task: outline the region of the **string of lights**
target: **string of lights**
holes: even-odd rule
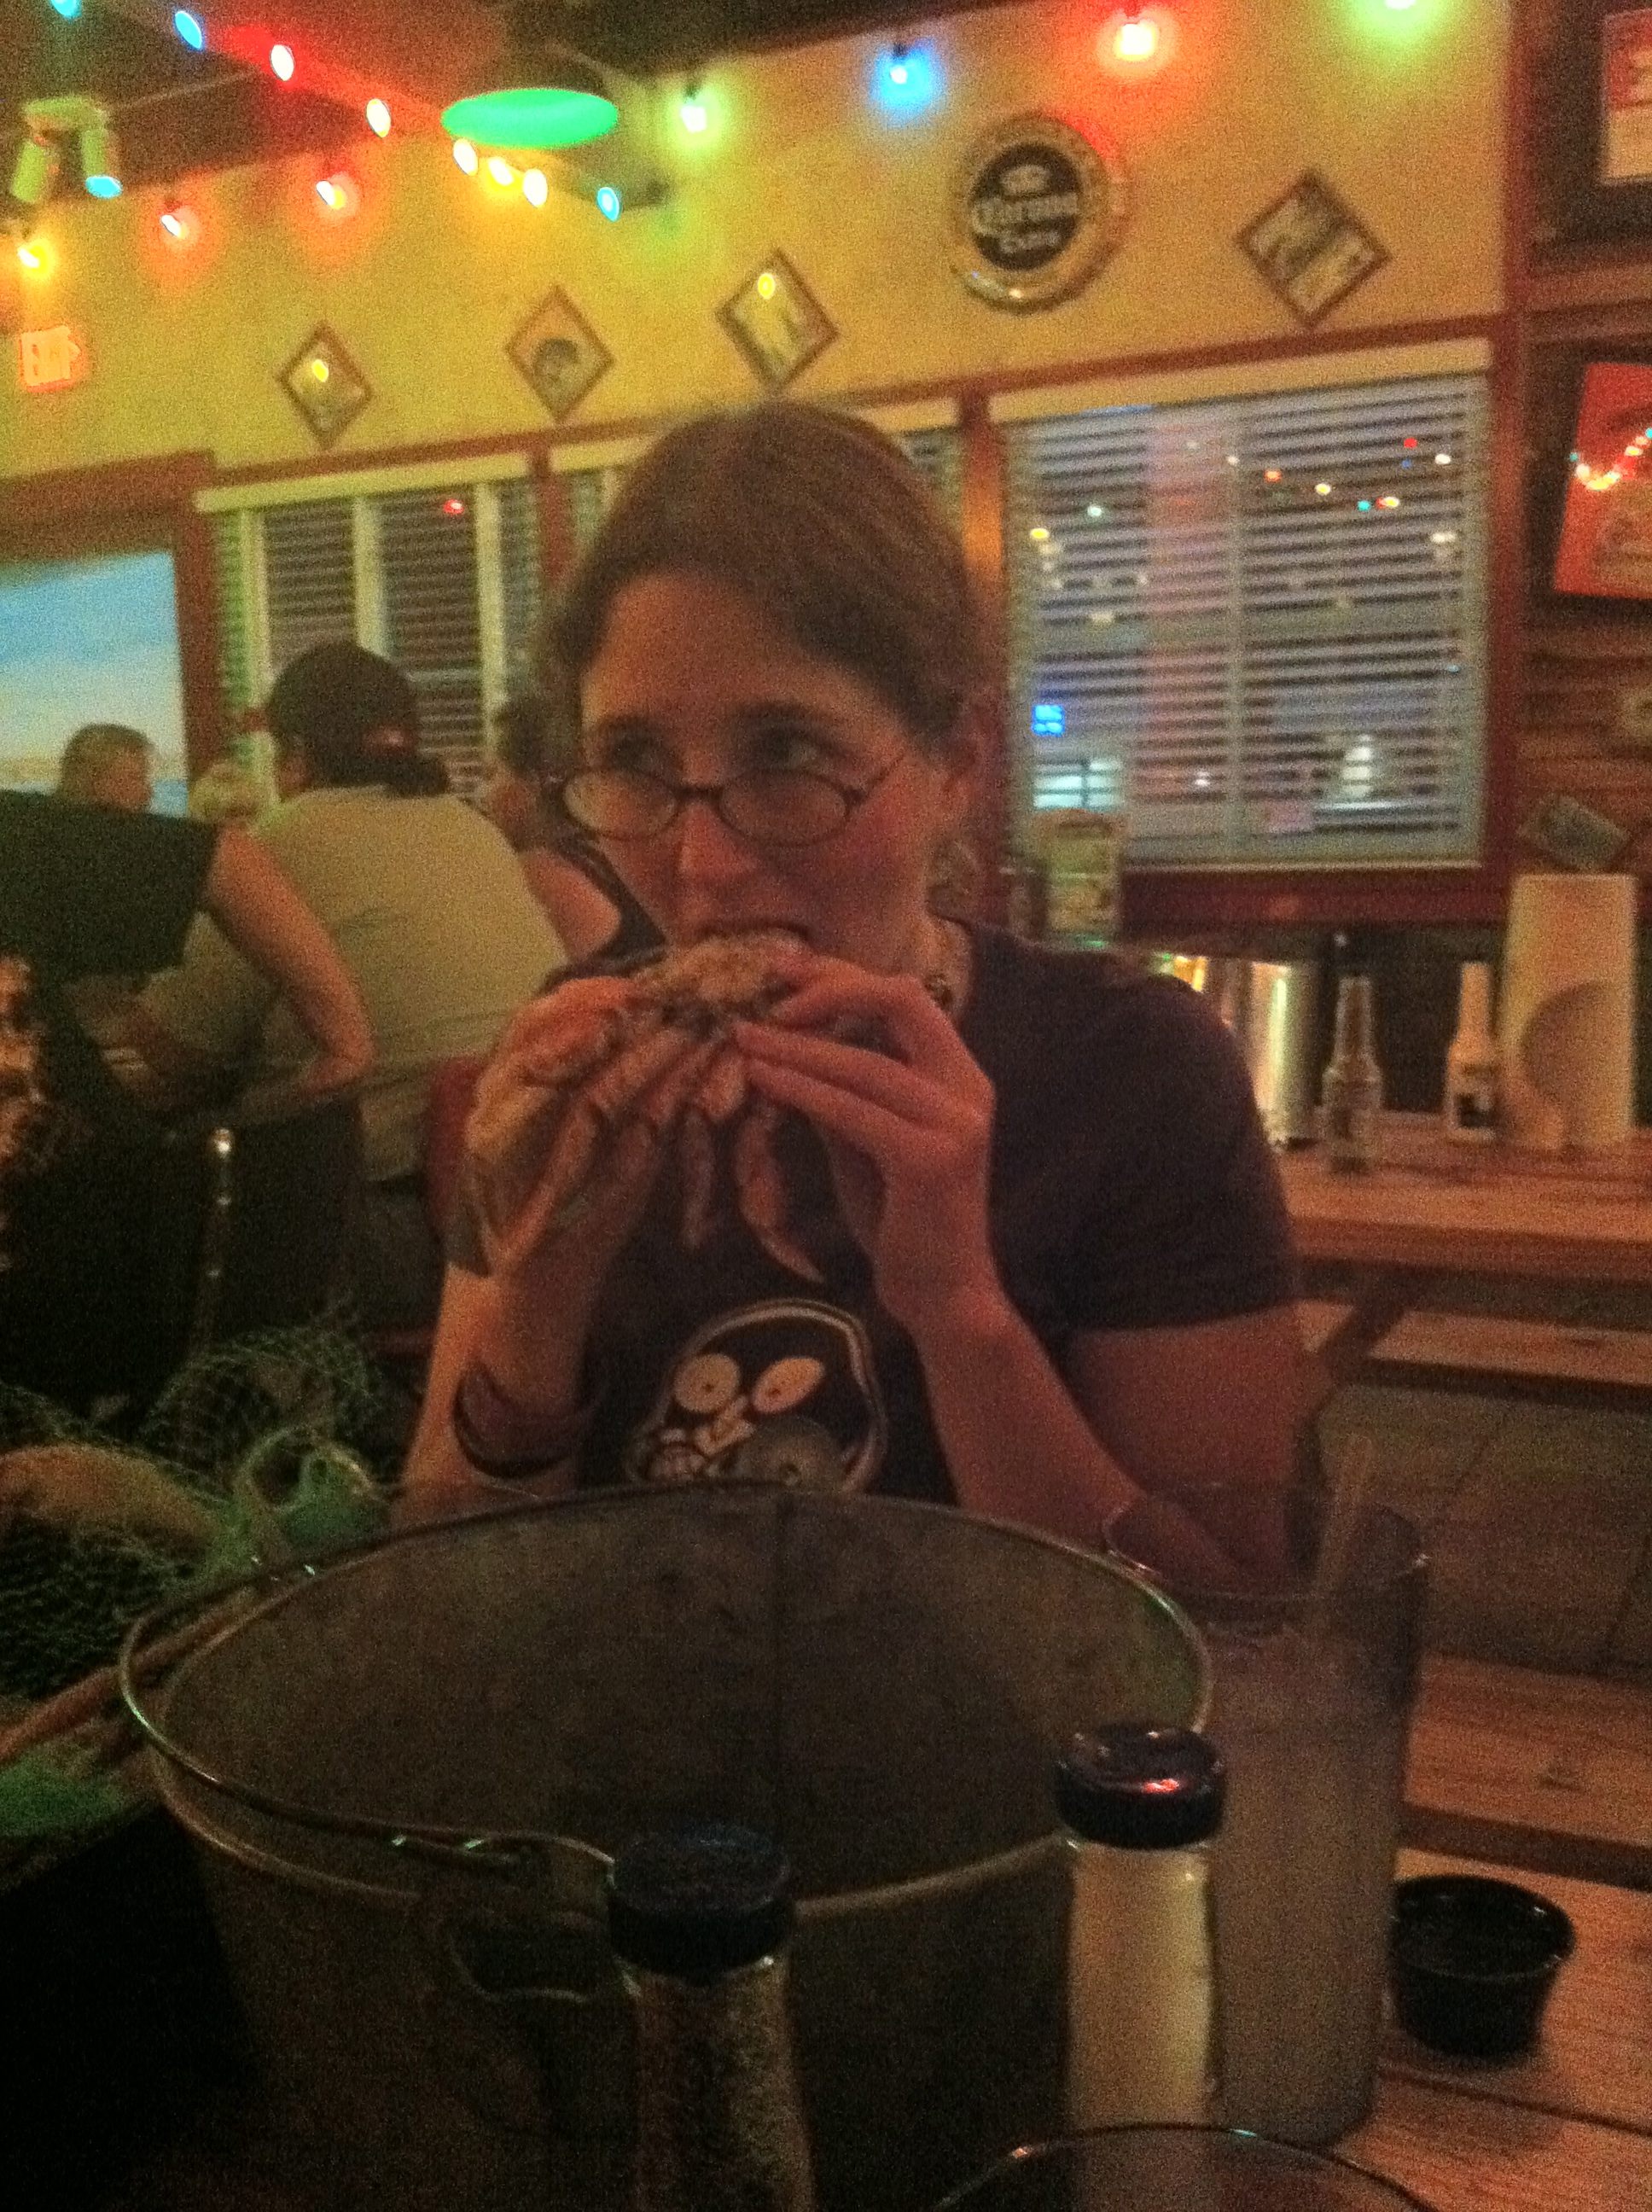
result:
[[[173,7],[165,0],[99,0],[126,17],[175,37],[191,53],[216,56],[354,112],[376,139],[397,131],[447,136],[456,166],[497,195],[518,194],[532,209],[546,206],[553,183],[587,198],[607,221],[664,197],[664,181],[647,160],[568,160],[568,149],[601,145],[620,131],[623,100],[638,109],[647,104],[644,88],[514,27],[501,63],[440,108],[398,88],[379,83],[259,21],[233,20],[216,7]],[[23,134],[11,169],[8,225],[20,263],[35,275],[49,264],[33,224],[63,177],[64,144],[77,141],[83,188],[94,198],[118,198],[122,189],[118,152],[108,107],[88,94],[25,104]],[[1093,48],[1097,66],[1121,87],[1156,78],[1179,57],[1181,31],[1172,0],[1104,1]],[[890,120],[899,124],[935,108],[946,92],[943,60],[933,42],[901,40],[876,49],[869,62],[868,97]],[[683,138],[710,147],[720,134],[725,94],[701,70],[685,77],[674,113]],[[361,178],[334,155],[317,172],[313,190],[319,219],[347,222],[362,205]],[[163,200],[156,219],[166,243],[179,253],[192,250],[204,233],[200,212],[176,192]],[[1393,21],[1443,3],[1443,0],[1339,0]],[[68,23],[82,21],[86,0],[40,0]],[[530,15],[508,11],[513,26],[528,25]]]

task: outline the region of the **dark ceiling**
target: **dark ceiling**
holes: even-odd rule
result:
[[[767,46],[784,46],[938,18],[975,7],[999,4],[999,0],[942,0],[926,6],[921,0],[539,0],[534,12],[573,47],[637,75],[705,64],[725,52]]]
[[[359,114],[332,101],[282,88],[267,74],[219,55],[192,52],[168,31],[96,0],[84,0],[80,16],[66,21],[44,0],[0,0],[0,85],[5,88],[7,109],[0,113],[0,145],[9,149],[22,131],[21,108],[27,101],[67,94],[93,94],[108,105],[117,125],[124,181],[131,186],[168,181],[179,175],[344,142],[361,128]]]
[[[247,61],[190,51],[170,31],[171,0],[83,0],[80,16],[65,21],[46,0],[0,0],[0,148],[16,140],[24,101],[61,93],[89,93],[104,100],[114,112],[126,182],[134,185],[345,142],[361,132],[361,101],[375,90],[428,124],[472,70],[500,52],[511,29],[538,35],[637,76],[705,66],[728,52],[787,46],[933,19],[1000,0],[946,0],[925,7],[910,0],[282,0],[278,20],[301,60],[334,96],[282,85],[250,58],[258,0],[203,0],[204,20],[240,28]]]

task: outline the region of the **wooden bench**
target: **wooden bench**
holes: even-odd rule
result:
[[[1652,1410],[1652,1332],[1456,1312],[1413,1307],[1378,1338],[1366,1356],[1363,1374],[1370,1380],[1401,1380],[1564,1401],[1616,1402]]]
[[[1358,1305],[1345,1300],[1307,1297],[1296,1302],[1299,1327],[1316,1382],[1315,1404],[1340,1383],[1355,1380],[1412,1383],[1566,1403],[1587,1403],[1652,1412],[1652,1331],[1412,1307],[1383,1326],[1380,1313],[1374,1338]]]
[[[1652,1687],[1430,1654],[1425,1658],[1411,1738],[1402,1834],[1410,1847],[1492,1858],[1509,1866],[1652,1890]]]
[[[1321,1357],[1353,1321],[1356,1309],[1349,1303],[1327,1299],[1304,1298],[1297,1301],[1297,1314],[1305,1350],[1314,1358]]]

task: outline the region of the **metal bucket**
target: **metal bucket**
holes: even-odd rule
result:
[[[324,2202],[362,2212],[504,2212],[564,2204],[594,2212],[625,2204],[629,2122],[629,2020],[601,1933],[604,1856],[635,1831],[687,1814],[722,1814],[776,1832],[792,1857],[800,1907],[793,1970],[795,2029],[823,2212],[914,2212],[1012,2144],[1060,2125],[1066,1881],[1048,1791],[1052,1757],[1075,1726],[1126,1717],[1184,1725],[1203,1716],[1209,1676],[1196,1635],[1169,1601],[1115,1563],[1027,1532],[921,1504],[737,1486],[712,1492],[611,1493],[414,1531],[259,1594],[141,1698],[129,1652],[127,1696],[156,1745],[162,1795],[193,1835],[289,2165]]]

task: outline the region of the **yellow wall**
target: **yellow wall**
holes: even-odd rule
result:
[[[220,173],[189,184],[209,235],[194,255],[178,258],[160,246],[153,190],[104,206],[65,195],[44,211],[56,270],[0,296],[6,326],[74,323],[88,336],[94,373],[82,387],[24,396],[13,366],[0,399],[0,455],[9,475],[205,447],[225,466],[288,465],[318,450],[274,379],[318,321],[333,327],[376,395],[334,451],[344,454],[550,427],[503,349],[552,285],[564,288],[616,358],[567,428],[754,397],[757,382],[715,319],[718,304],[776,246],[797,264],[841,333],[792,388],[818,396],[1008,374],[1070,362],[1293,337],[1300,328],[1232,244],[1236,231],[1310,166],[1322,172],[1384,242],[1393,258],[1321,326],[1339,332],[1490,314],[1500,309],[1506,0],[1422,0],[1399,15],[1370,0],[1173,0],[1184,33],[1179,58],[1153,86],[1120,88],[1096,69],[1090,49],[1104,6],[1047,3],[944,20],[926,32],[946,75],[944,95],[926,115],[891,123],[865,97],[878,40],[844,40],[717,65],[706,81],[723,121],[705,142],[687,141],[667,118],[670,201],[608,224],[590,204],[556,191],[540,211],[464,179],[437,138],[361,139],[351,156],[366,188],[361,216],[334,230],[314,222],[306,162]],[[1117,138],[1134,180],[1135,210],[1118,253],[1077,299],[1041,313],[1011,315],[971,299],[948,269],[944,239],[950,179],[960,154],[983,128],[1040,106]]]

